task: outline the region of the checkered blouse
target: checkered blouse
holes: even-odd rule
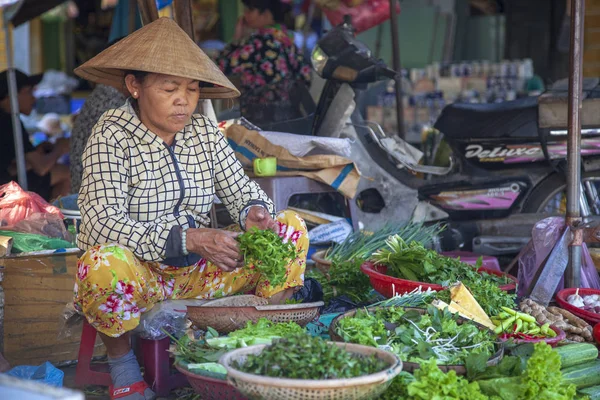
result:
[[[171,147],[142,124],[128,100],[122,107],[108,111],[102,115],[93,129],[82,158],[83,174],[78,203],[82,217],[81,229],[77,239],[79,248],[85,250],[94,245],[114,242],[127,246],[140,258],[147,261],[160,261],[173,266],[192,265],[200,256],[184,257],[181,239],[182,228],[207,227],[210,221],[207,217],[216,194],[226,206],[233,219],[239,222],[246,209],[252,205],[263,205],[273,214],[275,206],[255,182],[249,180],[221,132],[212,122],[202,115],[194,115],[185,129],[177,133]]]

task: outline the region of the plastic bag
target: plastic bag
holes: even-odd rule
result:
[[[0,186],[0,226],[14,225],[35,213],[46,213],[58,215],[61,219],[64,217],[58,208],[51,205],[36,193],[24,191],[16,182],[12,181],[4,185]]]
[[[524,253],[519,260],[518,283],[518,297],[524,296],[529,292],[529,288],[538,269],[550,253],[559,239],[565,227],[565,222],[563,217],[551,217],[543,220],[537,223],[532,230],[532,237],[529,250]],[[581,288],[591,288],[600,289],[600,280],[593,261],[585,243],[582,247]],[[555,293],[564,288],[564,277],[559,283]]]
[[[321,284],[317,280],[313,278],[308,278],[304,280],[304,284],[292,297],[292,299],[298,301],[302,301],[302,303],[309,303],[322,301],[324,296]]]
[[[73,243],[57,238],[51,238],[41,235],[17,232],[6,230],[0,230],[0,236],[4,236],[13,238],[12,253],[16,254],[21,253],[26,253],[47,250],[56,250],[73,248],[77,247]]]
[[[206,300],[199,300],[193,299],[187,300],[184,299],[180,300],[169,300],[161,302],[156,305],[149,311],[143,314],[139,326],[133,331],[139,334],[140,338],[157,340],[167,337],[165,331],[176,337],[180,337],[192,325],[187,318],[187,305],[201,305],[207,302]]]
[[[345,14],[351,16],[353,26],[356,33],[360,33],[380,24],[389,19],[390,19],[390,5],[389,0],[368,0],[354,7],[350,7],[344,4],[340,4],[336,9],[323,8],[324,13],[333,26],[343,23]],[[400,7],[397,3],[396,10],[396,16],[400,11]]]
[[[46,236],[52,238],[56,238],[71,242],[73,241],[73,237],[70,232],[66,229],[64,221],[62,218],[54,214],[42,213],[34,213],[34,214],[10,227],[2,227],[3,230],[9,230],[17,232],[33,234]]]
[[[33,380],[53,386],[62,387],[63,385],[64,372],[58,369],[48,362],[46,362],[39,366],[17,366],[8,371],[7,374],[14,377],[27,380]]]

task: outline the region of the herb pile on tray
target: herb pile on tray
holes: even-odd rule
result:
[[[283,339],[276,340],[259,354],[248,356],[244,363],[234,363],[234,367],[244,372],[257,375],[281,378],[321,380],[328,379],[341,379],[350,378],[377,373],[389,367],[386,362],[374,356],[358,356],[347,351],[318,337],[313,337],[307,334],[302,334]]]
[[[465,263],[457,259],[446,257],[426,248],[421,243],[405,241],[402,237],[396,235],[389,238],[386,242],[386,247],[381,249],[374,253],[371,259],[377,264],[387,266],[387,274],[394,277],[407,280],[438,284],[446,286],[459,281],[465,284],[485,280],[501,286],[511,281],[505,276],[498,276],[483,272],[478,274],[477,270],[481,265],[481,259],[476,267]]]
[[[373,233],[362,231],[357,231],[348,236],[342,243],[335,245],[324,257],[332,263],[328,273],[328,278],[319,272],[314,272],[309,276],[317,279],[323,287],[325,300],[327,301],[336,296],[346,295],[353,301],[357,303],[363,303],[371,298],[372,287],[368,276],[361,271],[360,267],[374,252],[384,246],[388,238],[395,235],[407,241],[413,241],[428,246],[432,240],[441,230],[440,225],[435,225],[426,227],[420,224],[393,225],[389,224]]]
[[[270,230],[260,230],[254,227],[247,232],[240,235],[237,239],[240,244],[240,250],[244,258],[244,262],[245,268],[253,268],[264,276],[273,287],[279,286],[285,282],[286,278],[288,264],[299,256],[296,248],[290,240],[286,242],[274,232]]]
[[[426,313],[422,314],[416,310],[409,310],[393,307],[381,308],[373,311],[367,310],[359,310],[354,316],[341,319],[336,328],[337,333],[347,342],[376,346],[385,346],[396,354],[404,361],[419,362],[434,358],[438,364],[449,365],[464,365],[470,357],[475,357],[488,359],[495,351],[494,336],[488,329],[481,329],[473,323],[467,320],[459,324],[458,314],[453,314],[446,310],[441,310],[429,305]]]

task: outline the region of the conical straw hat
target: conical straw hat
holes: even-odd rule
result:
[[[197,80],[201,82],[200,99],[219,99],[239,97],[240,93],[212,61],[174,21],[166,17],[162,17],[134,32],[105,50],[73,71],[79,76],[90,81],[112,86],[120,90],[124,88],[124,72],[130,70],[164,74]]]

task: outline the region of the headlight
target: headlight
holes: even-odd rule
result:
[[[317,74],[322,75],[323,70],[328,61],[328,57],[322,49],[317,45],[314,49],[311,56],[311,60],[313,67],[317,73]]]

